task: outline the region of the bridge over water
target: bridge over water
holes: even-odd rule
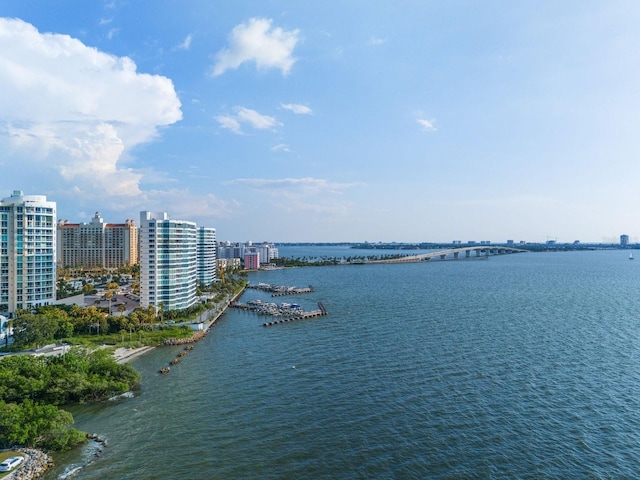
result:
[[[509,247],[501,246],[477,245],[479,246],[473,246],[450,249],[416,255],[411,255],[403,257],[391,259],[373,260],[368,261],[367,263],[402,263],[432,261],[432,259],[447,260],[457,260],[463,258],[467,259],[474,258],[488,258],[489,256],[502,255],[528,252],[526,250]]]

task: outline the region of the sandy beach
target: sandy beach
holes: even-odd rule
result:
[[[114,355],[116,362],[120,364],[127,363],[137,357],[151,350],[156,347],[150,346],[145,346],[137,348],[130,348],[120,347],[115,350]]]

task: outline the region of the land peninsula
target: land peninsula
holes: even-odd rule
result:
[[[223,314],[229,303],[241,293],[247,284],[243,275],[229,277],[208,300],[170,317],[148,309],[141,309],[128,316],[107,314],[94,306],[84,308],[64,305],[40,307],[33,312],[21,312],[12,322],[15,343],[2,349],[3,354],[0,358],[0,447],[5,449],[0,455],[19,455],[26,459],[12,474],[12,480],[38,478],[52,465],[50,457],[45,453],[71,449],[90,440],[101,441],[99,437],[72,428],[73,418],[64,406],[81,403],[100,402],[137,389],[142,376],[128,362],[160,345],[186,344],[201,338],[209,327]],[[205,331],[193,331],[193,323],[200,324]]]

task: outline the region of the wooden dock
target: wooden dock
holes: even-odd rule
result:
[[[318,303],[318,310],[306,312],[298,316],[284,318],[263,323],[263,327],[267,327],[276,325],[314,318],[329,315],[325,307],[322,303]]]

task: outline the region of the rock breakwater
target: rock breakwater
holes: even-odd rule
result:
[[[175,338],[165,339],[163,343],[165,345],[181,345],[185,344],[194,343],[204,338],[207,334],[207,330],[202,330],[194,333],[191,337],[185,338]]]
[[[51,457],[42,451],[33,449],[18,449],[18,451],[24,454],[25,460],[24,464],[11,474],[7,479],[14,480],[29,480],[41,478],[54,464],[54,463]]]

